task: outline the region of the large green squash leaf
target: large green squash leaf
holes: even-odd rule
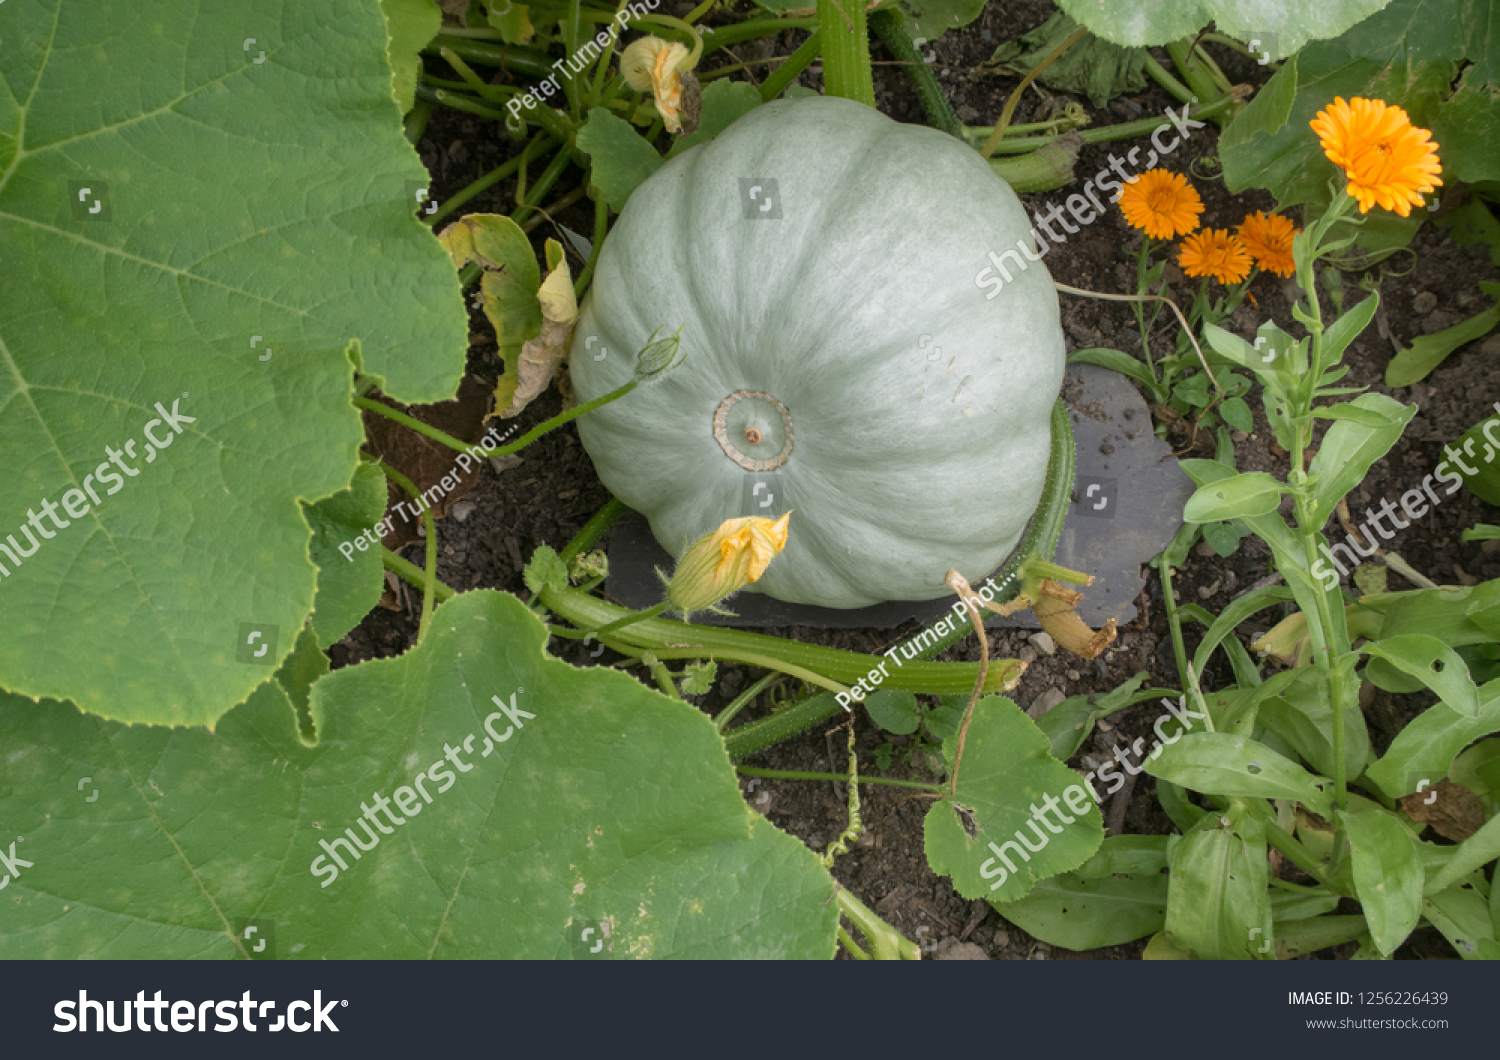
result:
[[[379,532],[375,529],[384,516],[388,499],[385,475],[374,465],[363,462],[357,469],[351,487],[307,507],[306,515],[314,531],[310,555],[319,568],[315,609],[311,619],[319,647],[325,650],[352,630],[375,607],[385,585]],[[364,535],[364,549],[355,544]]]
[[[1128,46],[1165,44],[1196,33],[1212,20],[1219,31],[1242,40],[1259,38],[1274,59],[1290,55],[1310,40],[1336,36],[1360,20],[1384,7],[1390,0],[1335,0],[1314,4],[1288,0],[1059,0],[1058,6],[1102,39]]]
[[[1035,882],[1079,867],[1097,851],[1103,838],[1103,821],[1086,780],[1050,755],[1049,737],[1008,698],[988,695],[977,703],[965,738],[956,796],[936,801],[924,820],[925,850],[933,872],[951,877],[955,889],[965,898],[987,898],[998,904],[1027,896]],[[951,770],[960,738],[956,733],[945,740],[942,750]]]
[[[442,14],[434,0],[381,0],[381,5],[388,24],[389,42],[389,59],[392,70],[393,89],[398,106],[403,113],[410,110],[413,105],[420,64],[419,53],[442,27]]]
[[[437,610],[428,639],[405,656],[339,670],[314,684],[310,703],[320,742],[303,747],[287,697],[273,681],[224,718],[216,732],[121,725],[80,714],[66,705],[5,700],[0,716],[0,820],[24,837],[16,851],[29,862],[5,889],[0,957],[221,958],[235,953],[237,919],[273,924],[278,958],[569,957],[583,925],[607,926],[612,957],[831,957],[837,914],[830,878],[812,852],[747,809],[735,786],[722,741],[705,715],[606,668],[577,669],[545,655],[542,624],[512,596],[483,590],[459,596]],[[368,847],[356,861],[345,830],[349,828]],[[330,846],[347,865],[334,875]],[[376,827],[359,823],[366,805]]]
[[[8,477],[0,502],[0,592],[7,625],[0,646],[0,686],[33,697],[68,699],[103,717],[155,724],[210,725],[249,694],[290,650],[313,602],[316,569],[308,557],[309,527],[298,506],[348,486],[357,460],[361,423],[348,402],[352,355],[400,401],[431,402],[453,394],[464,362],[466,319],[452,265],[408,205],[427,176],[402,134],[386,54],[386,25],[379,6],[355,0],[247,0],[237,3],[8,0],[0,56],[0,257],[9,267],[0,321],[0,449]]]

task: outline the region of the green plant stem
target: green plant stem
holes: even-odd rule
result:
[[[1295,838],[1273,822],[1267,822],[1265,826],[1266,839],[1269,844],[1300,869],[1316,880],[1322,886],[1331,888],[1329,882],[1329,872]]]
[[[419,143],[432,112],[431,105],[423,101],[417,101],[404,120],[404,133],[409,143],[414,146]]]
[[[453,81],[423,72],[420,76],[422,83],[434,88],[462,93],[474,87],[468,82],[463,80]],[[487,90],[500,93],[502,97],[513,96],[519,94],[521,90],[505,85],[486,85]],[[488,99],[488,94],[484,94],[480,99]],[[493,102],[505,102],[504,97]]]
[[[429,222],[434,224],[473,198],[516,172],[525,154],[524,150],[459,191],[442,203]],[[546,131],[539,131],[527,146],[531,150],[546,151],[562,141],[550,137]]]
[[[1320,559],[1320,528],[1332,513],[1312,510],[1312,489],[1306,473],[1306,446],[1310,439],[1314,381],[1323,364],[1324,329],[1317,291],[1315,263],[1324,252],[1323,239],[1333,226],[1344,218],[1353,201],[1346,193],[1340,193],[1306,235],[1309,251],[1305,267],[1298,267],[1297,278],[1306,302],[1307,315],[1299,318],[1310,335],[1311,367],[1308,384],[1298,388],[1293,397],[1296,406],[1289,410],[1294,426],[1289,482],[1293,489],[1297,529],[1307,567],[1311,569]],[[1347,629],[1343,622],[1343,603],[1339,598],[1336,615],[1328,594],[1315,579],[1308,579],[1315,604],[1313,613],[1306,615],[1314,665],[1328,687],[1331,712],[1330,727],[1335,805],[1332,847],[1326,871],[1329,876],[1337,872],[1343,856],[1344,822],[1347,806],[1344,717],[1344,679],[1338,661],[1349,649]]]
[[[558,28],[561,30],[565,56],[572,56],[576,53],[579,43],[579,28],[580,0],[568,0]],[[565,65],[560,68],[555,68],[562,77],[563,89],[568,102],[570,112],[576,117],[580,112],[577,78]]]
[[[746,776],[774,779],[829,781],[848,783],[850,777],[846,774],[841,774],[795,771],[771,770],[736,765],[736,772]],[[875,784],[928,791],[939,797],[942,793],[940,788],[933,784],[889,778],[861,776],[857,779],[859,784]]]
[[[1087,26],[1079,26],[1071,35],[1061,42],[1028,73],[1011,93],[994,128],[980,151],[981,156],[987,159],[994,154],[1019,103],[1025,88],[1031,84],[1075,43],[1088,33]]]
[[[1315,616],[1308,616],[1314,663],[1329,688],[1331,743],[1335,807],[1333,845],[1328,868],[1329,873],[1337,871],[1342,855],[1343,819],[1347,809],[1343,678],[1342,671],[1333,658],[1335,645],[1329,643],[1336,628],[1328,595],[1318,583],[1312,590],[1316,603]],[[1298,529],[1309,568],[1322,558],[1318,548],[1320,538],[1314,516],[1309,510],[1306,497],[1300,491],[1296,496]],[[1303,461],[1302,432],[1298,429],[1293,466],[1300,469]],[[1321,339],[1320,333],[1314,337],[1314,352],[1318,350]],[[1340,647],[1339,655],[1348,648]]]
[[[683,623],[658,617],[630,623],[613,638],[636,649],[655,651],[661,658],[672,658],[674,649],[687,649],[680,658],[720,657],[781,670],[817,684],[844,692],[846,684],[855,684],[885,660],[889,667],[883,686],[897,690],[946,694],[970,691],[978,671],[978,664],[907,661],[900,667],[889,665],[889,661],[855,652],[812,645],[756,633]],[[551,611],[581,630],[590,630],[635,613],[575,590],[549,586],[542,591],[541,600]],[[1013,684],[1015,664],[993,665],[984,690],[998,692]]]
[[[1191,103],[1194,97],[1194,93],[1160,64],[1150,53],[1145,53],[1144,71],[1162,87],[1182,103]]]
[[[658,14],[646,14],[638,17],[635,21],[639,23],[649,23],[668,28],[675,29],[686,35],[691,45],[688,56],[678,62],[678,70],[689,71],[695,69],[704,49],[703,39],[695,27],[680,19],[670,16]]]
[[[1163,590],[1163,597],[1171,634],[1181,690],[1185,695],[1189,687],[1189,682],[1186,667],[1187,654],[1172,583],[1171,567],[1164,552],[1159,557],[1158,569]]]
[[[819,18],[788,18],[750,21],[716,28],[707,45],[706,51],[712,51],[748,40],[775,35],[790,29],[812,29],[820,27]],[[847,0],[852,3],[857,0]]]
[[[424,574],[426,586],[433,586],[436,582],[437,538],[432,510],[411,481],[382,459],[378,465],[389,480],[395,482],[413,497],[423,514],[426,541],[425,570]],[[416,643],[422,643],[430,625],[436,593],[424,588]]]
[[[747,706],[765,689],[783,676],[779,671],[772,671],[763,676],[733,700],[715,719],[715,727],[722,734],[730,721]]]
[[[1149,134],[1162,125],[1164,118],[1151,117],[1092,129],[1073,130],[1088,144],[1111,142]],[[1064,133],[1030,137],[1008,137],[998,143],[993,153],[998,155],[1019,154],[1036,150],[1058,140]],[[1228,110],[1234,100],[1226,98],[1192,110],[1193,117],[1212,117]],[[965,139],[973,146],[985,144],[992,135],[992,129],[988,127],[965,126]]]
[[[920,948],[914,943],[906,939],[869,909],[850,892],[836,883],[835,888],[840,911],[857,926],[870,945],[874,958],[878,960],[919,960],[921,956]]]
[[[615,55],[614,49],[622,28],[612,20],[609,29],[609,45],[603,49],[596,63],[592,88],[589,97],[595,105],[603,105],[607,102],[604,88],[610,63]],[[617,15],[626,8],[628,0],[620,0],[614,14]]]
[[[895,14],[889,9],[877,11],[870,15],[869,24],[895,60],[902,63],[917,92],[930,125],[959,139],[964,139],[963,127],[932,71],[923,60]]]
[[[793,737],[839,714],[842,710],[832,696],[814,695],[768,716],[739,727],[725,734],[725,744],[731,761],[737,763],[752,755]]]
[[[583,199],[586,193],[585,187],[580,185],[544,208],[538,208],[537,215],[521,226],[524,233],[529,233],[555,216]]]
[[[457,591],[436,579],[428,579],[424,571],[392,550],[382,547],[382,561],[385,569],[425,592],[430,591],[439,603],[445,602],[457,595]]]
[[[1143,350],[1144,362],[1151,377],[1157,385],[1152,397],[1159,403],[1164,402],[1169,394],[1169,389],[1162,385],[1162,378],[1152,357],[1149,339],[1160,313],[1161,303],[1153,303],[1150,322],[1146,322],[1145,303],[1137,301],[1131,304],[1138,323]],[[1137,294],[1149,294],[1147,276],[1150,266],[1150,256],[1153,240],[1143,234],[1141,246],[1137,253]]]
[[[597,637],[601,637],[605,634],[612,633],[633,623],[653,618],[665,612],[671,606],[667,600],[648,608],[631,614],[594,629],[583,631],[587,633],[592,633]]]
[[[608,210],[606,201],[601,195],[595,202],[594,230],[590,256],[575,284],[575,298],[581,300],[593,276],[607,231]]]
[[[860,948],[840,922],[837,926],[836,931],[838,939],[853,959],[858,960],[870,960],[870,955]]]
[[[625,515],[629,509],[616,498],[612,498],[580,530],[560,554],[559,558],[565,567],[576,557],[592,547],[612,525]]]
[[[873,108],[875,103],[865,6],[863,0],[817,0],[818,23],[823,43],[823,74],[825,94],[862,102]]]
[[[660,659],[656,659],[650,666],[653,677],[660,689],[672,698],[682,702],[682,697],[673,680],[673,675]]]
[[[540,437],[587,413],[625,396],[639,385],[638,380],[631,380],[615,390],[590,401],[567,410],[545,421],[517,440],[487,453],[488,457],[504,456],[519,451]]]
[[[476,447],[474,443],[466,443],[432,426],[381,403],[364,397],[355,397],[350,400],[356,407],[368,410],[399,423],[439,443],[459,452],[468,452]]]
[[[440,105],[469,113],[492,120],[503,121],[505,116],[503,112],[494,109],[451,90],[437,88],[424,81],[418,84],[416,90],[416,98],[428,103]]]
[[[759,89],[763,102],[769,102],[777,98],[811,63],[820,54],[821,44],[821,30],[815,28],[810,36],[774,71],[768,76]]]
[[[1268,879],[1268,886],[1279,889],[1291,894],[1316,895],[1322,896],[1334,893],[1321,885],[1305,885],[1293,883],[1273,876]]]
[[[831,692],[848,694],[850,688],[819,674],[771,656],[733,649],[708,652],[698,646],[688,646],[681,649],[643,649],[613,637],[607,639],[601,637],[600,642],[623,654],[644,657],[647,653],[663,660],[700,660],[707,654],[712,657],[768,669],[775,669]]]
[[[1217,43],[1225,46],[1248,58],[1259,59],[1258,55],[1254,53],[1244,44],[1222,33],[1211,31],[1205,31],[1199,35],[1200,43]],[[1278,68],[1280,63],[1271,65],[1272,69]]]
[[[1179,41],[1168,43],[1165,47],[1187,84],[1203,102],[1218,99],[1232,90],[1231,84],[1216,63],[1198,45],[1195,38],[1187,38]]]
[[[445,31],[437,35],[423,50],[424,54],[440,55],[443,48],[447,48],[468,62],[502,68],[511,74],[518,74],[541,80],[548,78],[554,73],[553,60],[547,53],[526,47],[493,43]]]
[[[481,79],[463,59],[449,48],[443,47],[439,52],[442,58],[459,74],[463,84],[489,102],[503,104],[508,96],[516,95],[517,90],[511,86],[491,85]]]
[[[510,217],[519,225],[529,212],[535,209],[549,192],[571,160],[569,150],[559,150],[515,212]]]

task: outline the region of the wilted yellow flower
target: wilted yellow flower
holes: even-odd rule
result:
[[[683,44],[667,41],[654,36],[643,36],[627,46],[620,61],[621,72],[628,84],[638,91],[651,92],[668,131],[675,134],[681,131],[682,77],[692,69],[679,69],[679,64],[689,56],[689,49]]]
[[[727,520],[716,530],[699,539],[686,551],[668,585],[668,600],[674,609],[687,613],[705,609],[760,578],[773,558],[785,548],[790,512],[775,521],[758,517],[745,517]]]
[[[1377,204],[1406,218],[1412,206],[1424,206],[1424,195],[1442,184],[1440,163],[1429,131],[1413,125],[1404,109],[1377,99],[1338,97],[1310,123],[1327,157],[1343,170],[1348,180],[1347,191],[1364,213]]]

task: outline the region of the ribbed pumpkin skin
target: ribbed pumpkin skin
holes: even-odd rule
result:
[[[682,153],[636,189],[600,253],[595,279],[578,322],[569,363],[579,401],[598,397],[632,378],[636,355],[656,329],[669,336],[682,324],[682,362],[666,374],[576,422],[602,481],[622,502],[646,515],[659,542],[674,555],[728,518],[748,515],[746,475],[713,436],[714,412],[736,390],[766,392],[789,409],[794,431],[793,451],[776,473],[782,500],[793,508],[788,545],[751,589],[786,601],[840,608],[947,595],[942,576],[953,566],[973,581],[991,572],[1016,545],[1040,497],[1049,456],[1049,416],[1066,367],[1057,295],[1040,261],[1019,272],[1013,254],[1006,261],[1013,278],[992,300],[975,279],[990,264],[986,254],[1014,248],[1031,226],[1019,201],[973,149],[931,128],[899,124],[858,102],[820,97],[760,105],[711,142]],[[781,218],[746,218],[741,177],[777,191]],[[783,448],[778,435],[753,446],[739,443],[749,456],[771,456]]]

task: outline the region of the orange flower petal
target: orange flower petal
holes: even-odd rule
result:
[[[1338,97],[1310,123],[1327,157],[1345,172],[1348,194],[1356,200],[1362,213],[1377,204],[1406,218],[1412,206],[1425,206],[1424,196],[1442,184],[1440,165],[1430,131],[1414,126],[1403,109],[1380,100]]]
[[[1182,175],[1159,169],[1152,169],[1128,181],[1122,189],[1119,202],[1126,221],[1152,238],[1168,239],[1193,231],[1198,225],[1198,216],[1204,208],[1197,192]]]
[[[1268,215],[1262,211],[1246,217],[1236,231],[1247,252],[1259,267],[1285,277],[1290,277],[1295,270],[1292,248],[1293,237],[1301,230],[1296,229],[1290,219],[1277,214]]]
[[[1177,262],[1187,275],[1195,277],[1212,277],[1225,284],[1239,282],[1248,276],[1252,263],[1251,258],[1240,238],[1225,230],[1206,229],[1188,236],[1183,240]]]

